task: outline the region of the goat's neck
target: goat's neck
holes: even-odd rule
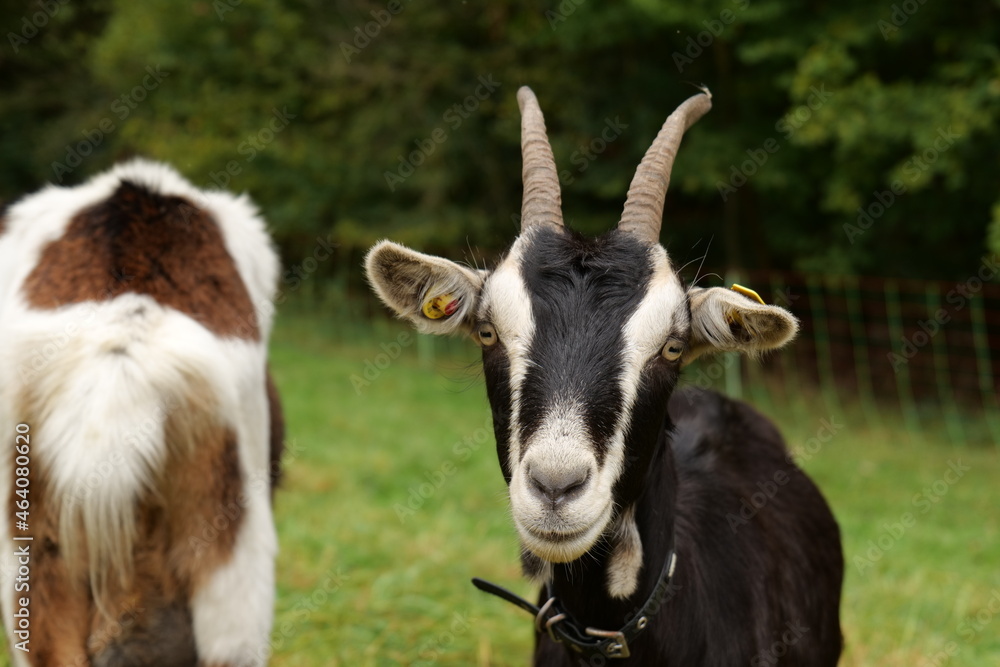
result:
[[[661,430],[650,466],[645,488],[636,503],[635,518],[642,544],[643,555],[636,593],[625,599],[613,599],[607,591],[608,563],[614,544],[604,537],[585,556],[571,563],[553,565],[551,593],[559,599],[564,609],[573,615],[577,622],[600,629],[615,630],[624,625],[644,603],[655,588],[665,560],[673,543],[677,485],[673,454],[665,430]]]

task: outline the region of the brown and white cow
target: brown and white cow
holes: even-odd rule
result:
[[[250,666],[266,664],[273,611],[276,541],[270,494],[283,434],[277,395],[267,373],[267,347],[279,262],[261,216],[247,197],[199,190],[166,165],[135,159],[73,188],[50,186],[12,205],[0,220],[0,533],[3,537],[0,605],[15,665],[95,666],[154,665]]]

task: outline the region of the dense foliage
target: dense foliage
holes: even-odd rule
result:
[[[356,267],[364,247],[383,235],[472,261],[500,250],[514,235],[521,191],[516,87],[531,84],[545,111],[562,178],[567,219],[580,230],[594,234],[614,224],[635,166],[667,114],[701,82],[712,89],[716,107],[686,138],[673,180],[664,235],[679,262],[699,259],[710,246],[706,267],[808,269],[821,272],[956,279],[972,275],[986,251],[1000,252],[1000,4],[995,0],[971,0],[958,6],[921,0],[879,3],[767,0],[494,2],[430,4],[406,0],[325,2],[318,0],[90,1],[3,2],[4,43],[0,49],[0,200],[10,200],[47,182],[75,183],[129,154],[144,154],[172,162],[197,184],[247,190],[262,205],[290,265],[324,246],[325,237],[338,244],[338,261],[323,266]]]

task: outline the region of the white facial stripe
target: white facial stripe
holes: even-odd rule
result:
[[[623,353],[623,373],[620,379],[623,408],[600,475],[601,487],[608,482],[603,478],[607,477],[612,485],[623,474],[625,453],[625,436],[638,392],[642,371],[650,359],[659,353],[677,311],[684,308],[685,293],[672,269],[665,250],[657,244],[650,250],[654,266],[654,270],[646,294],[633,315],[623,327],[624,348]]]
[[[481,302],[484,309],[478,314],[485,319],[487,307],[498,336],[507,351],[510,370],[511,400],[512,404],[508,450],[512,470],[516,469],[520,448],[519,420],[521,396],[521,388],[528,371],[528,353],[535,329],[530,298],[520,270],[520,259],[525,243],[525,237],[521,236],[514,243],[506,259],[493,273],[488,280]]]
[[[687,317],[686,309],[684,304],[686,293],[672,269],[665,250],[660,246],[655,246],[651,251],[654,263],[654,272],[645,296],[636,311],[623,328],[626,345],[626,359],[641,360],[640,369],[645,362],[659,352],[669,333],[670,326],[679,311],[683,314],[683,319]]]
[[[583,446],[591,437],[586,428],[582,406],[573,404],[554,406],[532,437],[523,462],[518,460],[521,450],[519,427],[521,408],[521,387],[530,363],[527,357],[535,327],[530,298],[520,271],[520,251],[524,246],[520,238],[508,258],[491,277],[483,300],[508,351],[511,376],[512,414],[508,454],[511,474],[510,495],[515,524],[525,546],[546,560],[557,562],[573,560],[590,548],[606,529],[614,515],[613,488],[624,472],[625,438],[638,392],[643,369],[660,351],[673,322],[686,319],[685,293],[671,267],[666,253],[660,245],[649,249],[653,270],[646,293],[631,317],[621,326],[624,342],[622,371],[619,380],[624,404],[600,470],[593,449]],[[533,469],[561,470],[586,467],[592,471],[584,493],[560,511],[540,500],[527,475],[529,465]],[[553,541],[545,538],[545,533],[577,534],[571,539]]]
[[[596,466],[596,460],[592,451],[578,446],[591,438],[587,431],[582,406],[575,404],[554,406],[532,437],[530,453],[531,459],[545,465],[548,468],[557,468],[569,466],[579,463],[578,459],[586,458],[588,463],[592,462]]]

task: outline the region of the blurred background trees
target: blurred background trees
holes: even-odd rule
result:
[[[706,256],[706,270],[765,269],[947,280],[971,276],[985,254],[1000,251],[1000,8],[996,0],[971,0],[958,6],[921,0],[882,3],[773,0],[491,2],[434,4],[408,1],[208,0],[192,3],[35,0],[3,3],[4,42],[0,51],[0,200],[8,202],[49,182],[76,183],[118,160],[138,153],[173,163],[196,184],[250,192],[271,223],[287,264],[294,265],[326,238],[337,244],[337,260],[320,267],[322,277],[356,283],[361,254],[376,239],[388,236],[430,251],[478,262],[495,256],[516,234],[520,197],[519,117],[514,93],[520,85],[532,85],[542,104],[561,174],[566,216],[571,226],[593,235],[616,223],[632,172],[667,114],[703,83],[714,95],[714,109],[685,139],[668,198],[664,238],[679,265]]]

